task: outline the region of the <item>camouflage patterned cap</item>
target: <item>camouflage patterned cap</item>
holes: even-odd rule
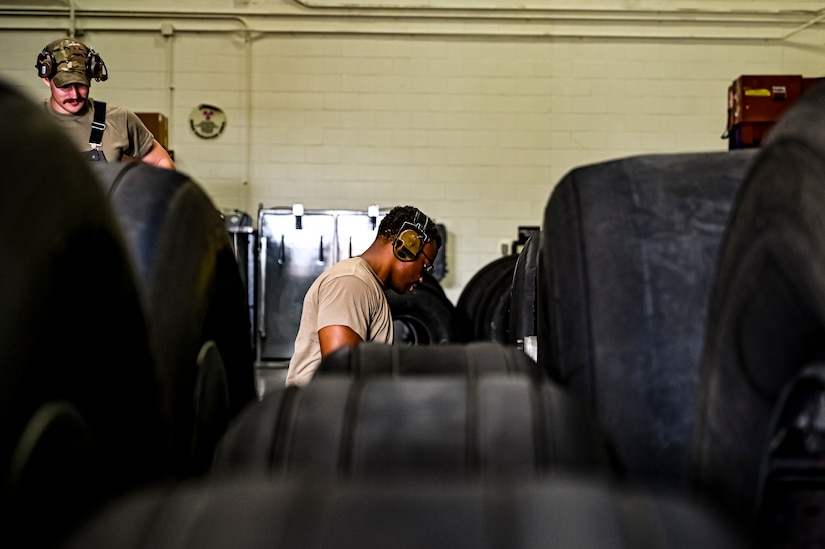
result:
[[[52,79],[56,87],[64,87],[74,83],[90,86],[90,81],[87,68],[87,59],[90,49],[84,44],[69,37],[51,42],[46,48],[54,56],[55,66],[55,72]]]

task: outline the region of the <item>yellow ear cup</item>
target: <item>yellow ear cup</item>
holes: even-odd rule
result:
[[[396,258],[403,262],[410,262],[415,260],[422,248],[422,240],[420,236],[415,230],[407,229],[398,234],[393,246],[393,251]]]

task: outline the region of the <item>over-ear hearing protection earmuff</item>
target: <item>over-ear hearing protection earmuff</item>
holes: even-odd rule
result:
[[[56,74],[59,63],[66,60],[66,56],[62,48],[57,49],[58,54],[57,58],[52,50],[55,44],[53,43],[48,45],[42,50],[38,56],[35,67],[38,72],[38,76],[42,78],[53,78]],[[75,43],[87,50],[85,66],[85,74],[89,80],[93,79],[98,82],[108,80],[108,72],[105,63],[98,53],[93,49],[79,43]]]
[[[426,234],[426,229],[430,219],[426,216],[417,210],[415,216],[412,222],[408,221],[404,222],[393,244],[393,252],[395,257],[402,262],[410,262],[415,260],[422,251],[429,238]],[[423,222],[419,221],[423,217]]]

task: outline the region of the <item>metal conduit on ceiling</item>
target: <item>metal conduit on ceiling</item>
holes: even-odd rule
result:
[[[420,6],[326,0],[292,0],[279,6],[281,11],[256,11],[247,9],[202,11],[188,11],[184,9],[132,9],[128,10],[78,8],[72,0],[68,0],[59,5],[32,8],[31,4],[0,8],[0,29],[16,30],[37,28],[36,18],[68,16],[70,32],[76,30],[78,21],[82,19],[88,30],[102,30],[107,21],[118,30],[146,30],[151,21],[174,20],[176,31],[230,32],[239,30],[218,26],[230,22],[239,22],[248,34],[295,33],[442,35],[487,35],[523,37],[546,37],[647,39],[784,40],[818,24],[825,18],[825,8],[814,10],[615,9],[526,7],[520,9],[473,5],[461,7],[428,4]]]

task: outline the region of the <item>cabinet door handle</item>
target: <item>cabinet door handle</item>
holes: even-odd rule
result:
[[[267,238],[263,235],[259,240],[259,296],[261,296],[259,303],[258,319],[259,335],[261,339],[267,338],[265,320],[266,316],[265,312],[266,304],[266,300],[264,299],[266,286],[266,268],[267,246]]]

